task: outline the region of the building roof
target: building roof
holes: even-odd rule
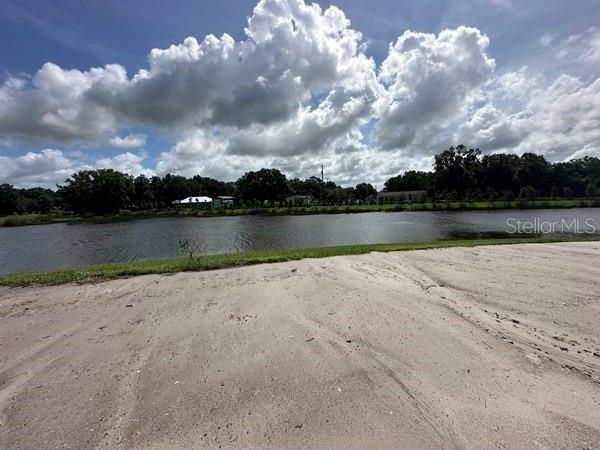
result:
[[[178,204],[183,204],[202,203],[210,203],[212,202],[212,198],[204,196],[200,196],[198,197],[188,197],[182,200],[177,201]]]

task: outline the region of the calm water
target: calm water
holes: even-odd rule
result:
[[[208,218],[161,218],[109,224],[60,224],[6,228],[0,228],[0,272],[9,272],[56,268],[87,264],[181,255],[178,240],[188,240],[197,254],[237,252],[264,249],[323,246],[348,244],[432,240],[492,233],[505,233],[510,231],[507,219],[517,218],[523,221],[539,220],[543,222],[579,219],[582,229],[590,230],[585,221],[600,231],[600,209],[587,209],[467,212],[415,212],[269,217],[247,216]]]

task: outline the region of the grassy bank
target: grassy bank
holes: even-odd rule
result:
[[[314,248],[273,250],[242,253],[200,256],[192,259],[187,257],[114,263],[47,271],[27,272],[0,275],[0,286],[56,285],[72,282],[87,282],[147,274],[156,274],[189,271],[198,271],[257,264],[297,260],[305,258],[319,258],[342,255],[354,255],[372,252],[385,252],[454,247],[469,247],[487,245],[496,245],[598,240],[599,236],[579,235],[573,236],[549,238],[545,237],[454,240],[442,240],[436,241],[354,245]]]
[[[458,211],[481,210],[571,208],[600,207],[600,199],[550,199],[546,200],[483,201],[445,201],[373,205],[312,206],[302,207],[249,208],[227,209],[158,209],[134,211],[123,211],[118,215],[103,216],[47,215],[37,214],[15,215],[0,217],[0,226],[15,226],[81,222],[100,223],[116,222],[140,219],[168,217],[211,217],[253,215],[271,216],[294,215],[341,214],[372,212],[431,211]]]

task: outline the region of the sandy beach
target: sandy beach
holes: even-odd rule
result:
[[[72,448],[290,448],[365,449],[470,448],[475,449],[600,448],[600,242],[458,248],[334,257],[168,276],[154,275],[90,284],[0,289],[0,449]]]

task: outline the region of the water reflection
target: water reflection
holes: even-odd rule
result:
[[[512,217],[533,221],[535,217],[543,221],[593,218],[600,225],[600,209],[573,209],[566,210],[491,211],[481,212],[413,212],[271,217],[249,216],[210,218],[165,218],[106,224],[58,224],[0,229],[0,272],[7,272],[55,268],[95,263],[166,257],[180,254],[178,241],[186,239],[197,254],[236,252],[266,249],[339,245],[361,243],[396,242],[503,235],[508,231],[507,220]]]

